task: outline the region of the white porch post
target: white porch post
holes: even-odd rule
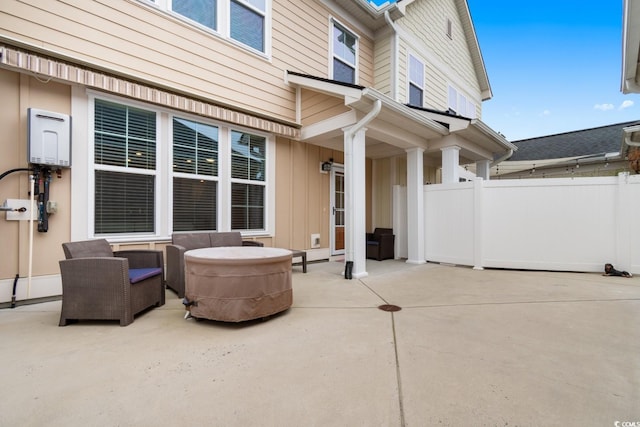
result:
[[[367,277],[366,264],[366,206],[365,139],[366,129],[361,129],[352,134],[346,129],[344,133],[345,191],[345,209],[346,213],[345,224],[345,262],[353,261],[352,278]]]
[[[480,161],[476,161],[476,176],[484,179],[485,180],[489,180],[490,178],[490,160],[478,160]]]
[[[413,148],[405,151],[407,152],[407,236],[408,256],[407,263],[417,264],[421,264],[425,263],[425,231],[424,222],[423,157],[424,149],[418,148]]]
[[[441,148],[442,154],[442,183],[455,183],[459,182],[459,155],[460,147],[456,146],[448,146],[450,147]]]

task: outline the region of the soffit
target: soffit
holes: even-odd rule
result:
[[[379,100],[382,105],[380,112],[366,127],[366,156],[372,158],[388,157],[401,154],[405,154],[405,150],[418,147],[427,150],[430,140],[442,137],[450,133],[445,126],[430,119],[410,108],[394,101],[385,95],[371,88],[356,86],[292,72],[287,73],[287,83],[305,90],[311,90],[329,96],[343,99],[346,106],[350,107],[351,111],[339,114],[328,119],[313,121],[313,117],[305,117],[308,124],[301,129],[301,140],[313,144],[341,151],[344,149],[344,129],[356,123],[372,110],[374,103]]]
[[[378,8],[365,0],[331,0],[326,3],[334,4],[348,14],[356,19],[368,28],[375,31],[387,25],[384,16],[385,11],[389,12],[391,18],[395,20],[402,16],[402,12],[398,8],[397,3],[391,3],[383,7]]]

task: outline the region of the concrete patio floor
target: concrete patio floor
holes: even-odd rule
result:
[[[394,260],[368,263],[368,278],[346,281],[341,275],[341,262],[310,263],[307,275],[294,266],[293,282],[294,304],[290,310],[267,320],[235,324],[183,319],[184,309],[176,295],[167,290],[167,304],[137,316],[133,324],[121,328],[117,322],[82,322],[59,328],[60,301],[0,310],[0,369],[1,375],[0,426],[481,426],[615,426],[615,421],[640,423],[640,278],[604,277],[599,274],[480,270],[434,264],[414,265]],[[403,310],[393,313],[378,310],[379,304],[397,304]]]

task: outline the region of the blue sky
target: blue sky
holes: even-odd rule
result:
[[[503,134],[511,141],[595,127],[640,119],[640,98],[636,95],[624,95],[620,92],[622,57],[622,0],[607,0],[592,2],[569,0],[539,0],[535,2],[498,0],[468,0],[469,6],[494,97],[483,103],[482,120],[493,129]]]

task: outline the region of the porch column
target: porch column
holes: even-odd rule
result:
[[[425,248],[424,205],[424,190],[423,157],[424,149],[420,148],[413,148],[405,151],[407,152],[407,236],[408,256],[407,263],[416,264],[421,264],[425,263]]]
[[[485,181],[490,179],[490,160],[478,160],[480,161],[476,161],[476,176],[484,179]]]
[[[442,154],[442,183],[459,183],[459,155],[460,147],[456,146],[448,146],[450,147],[441,148]]]
[[[353,261],[352,278],[367,277],[366,264],[366,208],[365,137],[366,129],[362,128],[351,135],[348,129],[344,131],[345,200],[345,262]]]

